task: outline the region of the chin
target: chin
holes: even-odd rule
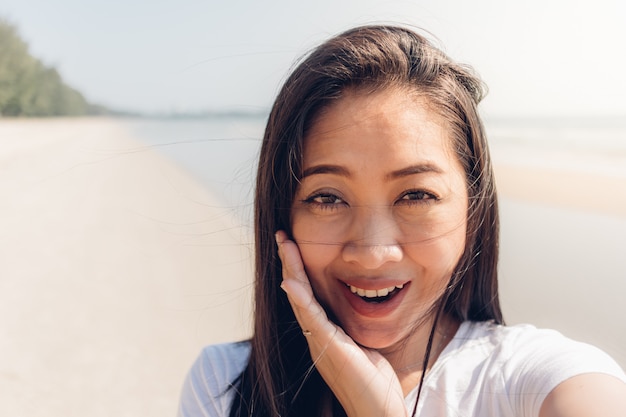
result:
[[[377,350],[381,350],[389,348],[397,344],[402,340],[397,333],[390,335],[385,335],[384,332],[376,331],[369,331],[365,332],[356,330],[354,331],[346,331],[347,334],[359,345],[369,349]]]

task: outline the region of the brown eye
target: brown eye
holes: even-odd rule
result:
[[[334,212],[339,209],[346,207],[349,205],[341,198],[335,194],[327,192],[318,192],[311,195],[307,198],[301,201],[312,210],[316,212]]]
[[[343,203],[342,199],[332,194],[320,194],[313,196],[306,200],[308,201],[320,204],[338,204]]]
[[[404,200],[423,200],[429,198],[433,198],[432,195],[423,191],[410,191],[412,192],[408,192],[401,198]]]
[[[433,194],[429,192],[421,190],[411,190],[404,193],[399,199],[399,203],[412,204],[424,204],[432,202],[437,201],[437,197]]]

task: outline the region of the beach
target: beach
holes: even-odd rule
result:
[[[184,376],[203,345],[244,339],[250,335],[252,266],[253,256],[249,203],[235,203],[221,194],[233,184],[227,182],[218,187],[209,186],[199,173],[167,154],[168,138],[153,147],[138,132],[136,122],[108,118],[0,120],[0,299],[0,416],[174,416]],[[598,345],[626,367],[626,304],[623,297],[626,292],[626,163],[623,156],[535,149],[515,144],[501,144],[492,148],[502,215],[500,281],[505,317],[509,324],[525,322],[556,329],[574,338]],[[252,148],[239,166],[254,153]],[[203,155],[194,155],[201,166]],[[223,160],[219,153],[210,157]]]
[[[626,367],[626,326],[622,323],[626,313],[624,298],[626,291],[626,259],[623,254],[626,247],[626,153],[621,149],[611,152],[591,152],[587,149],[572,150],[508,144],[504,146],[492,146],[492,150],[501,207],[501,235],[500,280],[501,298],[507,323],[531,323],[539,327],[556,329],[572,338],[599,346],[614,357],[622,367]],[[622,135],[622,142],[626,143],[626,135]]]
[[[251,258],[248,231],[240,227],[229,212],[192,177],[159,154],[147,149],[115,121],[104,119],[56,120],[0,122],[0,191],[4,197],[0,203],[1,234],[0,239],[0,416],[174,416],[184,375],[204,344],[243,339],[249,335]]]

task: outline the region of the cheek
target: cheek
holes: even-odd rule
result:
[[[456,266],[464,251],[466,239],[466,226],[464,221],[457,229],[450,233],[450,235],[442,242],[442,246],[440,250],[441,254],[442,263],[446,262],[445,264],[451,273]]]
[[[403,237],[403,243],[410,245],[422,245],[426,247],[432,246],[435,251],[441,246],[446,247],[455,256],[459,249],[462,251],[465,245],[466,231],[467,225],[465,204],[456,204],[430,211],[420,216],[416,216],[411,213],[406,213],[398,223]]]
[[[404,248],[406,254],[434,276],[439,276],[446,275],[453,270],[461,256],[464,248],[463,241],[447,238],[439,238],[417,244],[405,245]]]
[[[340,246],[331,244],[320,244],[319,241],[311,241],[304,238],[298,238],[298,234],[294,229],[294,238],[299,248],[305,271],[316,298],[327,311],[332,310],[331,305],[331,301],[334,297],[333,293],[336,289],[333,284],[332,277],[328,272],[328,267],[340,254]]]
[[[319,281],[324,270],[338,255],[341,248],[339,241],[339,237],[332,233],[334,229],[325,227],[323,223],[317,222],[314,219],[302,218],[302,216],[295,215],[292,224],[292,232],[294,240],[298,245],[305,269],[311,281]]]
[[[443,263],[444,259],[451,273],[456,266],[465,249],[467,234],[467,221],[464,209],[462,213],[457,216],[448,223],[448,228],[447,232],[441,240],[440,255]]]
[[[300,248],[301,252],[326,252],[326,248],[330,253],[334,249],[340,247],[342,242],[345,238],[345,229],[350,220],[344,215],[336,215],[330,216],[313,214],[305,208],[292,209],[291,217],[292,219],[291,225],[292,233],[294,239]]]
[[[423,225],[421,231],[405,234],[406,242],[404,246],[406,254],[425,269],[433,284],[439,287],[439,281],[444,281],[443,286],[447,283],[465,249],[466,237],[466,220],[464,216],[454,216],[447,219],[428,223]],[[420,239],[410,239],[418,235]]]

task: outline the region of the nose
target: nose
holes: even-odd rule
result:
[[[342,251],[343,261],[351,263],[355,263],[366,269],[377,269],[389,262],[400,262],[403,257],[403,250],[398,241],[399,229],[396,220],[387,208],[374,209],[365,207],[352,209],[358,212],[351,224],[350,236],[343,246]]]

